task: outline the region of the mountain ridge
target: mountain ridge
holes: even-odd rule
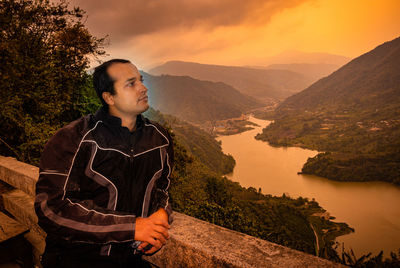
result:
[[[262,100],[270,98],[279,99],[285,98],[303,89],[313,81],[301,74],[286,70],[265,70],[239,66],[214,65],[180,61],[170,61],[150,70],[149,73],[155,75],[167,74],[172,75],[181,75],[190,76],[196,79],[217,82],[223,82],[239,90],[240,92]]]
[[[320,52],[305,52],[297,50],[286,50],[276,55],[269,57],[264,60],[267,64],[278,64],[301,63],[307,63],[318,64],[322,63],[327,64],[333,64],[341,66],[349,62],[351,58],[344,56],[335,54]]]
[[[277,146],[298,146],[326,152],[309,159],[302,169],[304,173],[313,174],[336,180],[347,181],[359,181],[378,180],[400,184],[400,51],[400,37],[391,41],[385,42],[374,49],[356,58],[328,76],[316,82],[306,89],[288,98],[278,106],[275,112],[275,121],[256,137]]]
[[[318,63],[320,64],[314,63],[293,63],[289,64],[273,64],[265,66],[248,66],[256,69],[268,69],[287,70],[302,74],[307,77],[309,77],[315,81],[329,75],[334,71],[340,68],[341,65],[334,64]]]
[[[356,58],[328,76],[318,81],[303,91],[292,96],[285,100],[277,109],[283,109],[286,107],[298,107],[306,105],[310,105],[324,101],[325,104],[330,102],[334,99],[343,98],[348,98],[351,92],[349,90],[347,95],[345,90],[353,86],[353,92],[361,93],[365,93],[365,87],[369,92],[376,91],[380,85],[376,82],[382,83],[390,83],[390,86],[394,86],[399,91],[398,83],[400,75],[400,65],[394,62],[400,62],[400,37],[391,41],[386,42],[378,46],[373,50],[362,55]],[[350,85],[342,85],[337,84],[338,79],[344,82],[351,82]],[[381,71],[384,66],[386,75],[377,76]],[[390,52],[385,53],[385,59],[381,58],[385,49],[390,49]],[[323,92],[329,94],[324,96],[316,95],[317,92]],[[386,60],[392,56],[396,57],[398,61]],[[307,98],[314,98],[307,102],[303,100]],[[359,75],[355,76],[356,71]],[[370,82],[375,82],[374,85]]]

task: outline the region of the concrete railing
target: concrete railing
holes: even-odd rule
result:
[[[342,265],[330,262],[326,260],[247,235],[221,227],[175,212],[170,231],[170,239],[164,247],[156,254],[145,258],[159,267],[342,267]],[[38,264],[39,256],[43,253],[45,246],[45,233],[37,224],[37,218],[33,209],[35,186],[38,176],[38,168],[18,161],[13,158],[0,156],[0,179],[15,188],[2,195],[4,208],[20,222],[30,227],[31,231],[26,235],[26,239],[33,245],[35,260]]]

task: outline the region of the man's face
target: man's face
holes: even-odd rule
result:
[[[110,109],[113,109],[118,115],[130,116],[137,115],[145,111],[149,108],[147,93],[147,89],[142,82],[142,76],[134,65],[130,63],[115,63],[108,68],[107,71],[114,81],[114,86],[115,94],[108,97],[106,101],[109,105]]]

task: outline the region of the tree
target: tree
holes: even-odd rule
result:
[[[210,204],[211,203],[215,203],[222,207],[226,207],[232,200],[232,196],[228,191],[226,186],[223,181],[219,178],[213,177],[209,177],[207,178],[206,179],[206,191],[208,195]]]
[[[89,109],[97,108],[97,103],[93,101],[89,75],[85,72],[89,64],[89,56],[97,57],[104,54],[103,47],[105,39],[92,36],[82,23],[85,12],[79,8],[70,9],[65,1],[54,3],[47,0],[2,0],[0,4],[0,57],[1,61],[0,70],[1,83],[0,88],[0,155],[16,156],[19,160],[33,164],[37,164],[44,144],[55,131],[67,123],[77,118]]]

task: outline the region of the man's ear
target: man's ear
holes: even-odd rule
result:
[[[102,95],[103,100],[109,105],[114,105],[114,100],[113,95],[109,92],[103,92]]]

